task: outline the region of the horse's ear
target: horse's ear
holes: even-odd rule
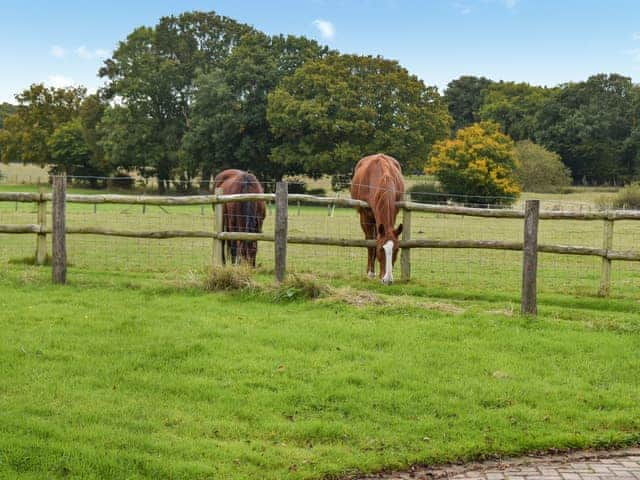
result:
[[[383,224],[379,224],[378,227],[378,232],[379,236],[384,237],[385,233],[385,229]]]
[[[403,224],[400,224],[394,231],[396,237],[399,237],[401,234],[403,230]]]

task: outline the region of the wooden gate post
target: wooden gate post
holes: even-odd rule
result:
[[[222,239],[215,237],[213,243],[213,267],[221,267],[224,263],[223,251],[224,247],[224,243]],[[218,202],[212,205],[214,212],[214,233],[217,235],[224,231],[223,220],[223,204]],[[214,192],[216,196],[224,194],[222,188],[216,188]]]
[[[44,265],[46,261],[47,252],[46,235],[45,231],[46,227],[46,203],[44,189],[41,185],[39,189],[40,196],[37,205],[37,220],[40,231],[37,235],[35,261],[36,265]]]
[[[401,281],[409,281],[411,277],[411,250],[408,248],[402,248],[401,253]],[[411,236],[411,211],[404,207],[402,219],[403,229],[401,238],[404,242],[410,240]],[[407,193],[404,197],[405,202],[411,202],[411,194]]]
[[[67,264],[66,237],[66,175],[53,176],[52,226],[52,279],[53,283],[62,284],[66,284]]]
[[[280,283],[284,281],[286,273],[287,242],[288,228],[288,186],[286,182],[277,182],[275,200],[276,205],[275,238],[275,272],[276,280]]]
[[[537,256],[538,234],[539,212],[540,200],[526,200],[525,205],[524,230],[523,257],[522,292],[521,305],[521,315],[537,315]]]
[[[606,257],[602,257],[601,280],[599,292],[599,296],[608,296],[610,292],[611,275],[612,261]],[[603,239],[603,248],[607,254],[612,249],[613,245],[614,221],[611,219],[604,220]]]

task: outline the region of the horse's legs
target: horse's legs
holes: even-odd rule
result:
[[[361,227],[365,235],[365,239],[375,239],[375,218],[368,211],[360,210],[360,219]],[[367,247],[367,274],[370,279],[375,278],[375,262],[376,258],[375,247]]]

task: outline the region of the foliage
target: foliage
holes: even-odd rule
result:
[[[406,170],[418,169],[428,155],[433,142],[448,135],[451,119],[435,87],[428,87],[396,62],[377,57],[334,54],[320,60],[308,62],[284,80],[269,96],[267,117],[279,145],[272,150],[272,160],[290,168],[300,167],[303,172],[311,176],[342,174],[350,173],[358,160],[367,153],[384,152],[397,158]]]
[[[485,90],[495,82],[484,77],[462,76],[449,82],[444,93],[444,100],[453,119],[453,130],[456,131],[480,120],[479,116],[479,112],[482,105]]]
[[[640,183],[635,183],[626,186],[618,191],[616,195],[610,200],[610,208],[640,210]]]
[[[158,142],[157,134],[154,130],[155,122],[132,107],[116,106],[106,111],[98,127],[99,140],[98,145],[103,149],[106,159],[120,168],[126,171],[137,169],[142,177],[147,179],[157,173],[157,168],[163,157],[163,144]]]
[[[148,144],[152,145],[152,153],[144,163],[135,167],[145,169],[151,166],[160,180],[159,186],[163,191],[178,166],[178,152],[189,122],[195,91],[194,80],[199,73],[205,74],[220,67],[242,35],[252,30],[249,26],[240,24],[229,18],[220,16],[214,13],[188,12],[176,16],[162,17],[154,28],[141,27],[134,30],[124,42],[120,42],[112,57],[106,60],[99,73],[109,81],[105,91],[108,98],[121,98],[123,108],[131,111],[124,114],[120,113],[109,120],[125,120],[144,123],[143,128],[133,130],[130,138],[120,135],[114,135],[110,137],[111,148],[105,149],[112,162],[120,165],[139,157],[135,156],[113,156],[126,154],[127,146],[133,146],[135,151],[144,150]],[[183,169],[180,173],[188,179],[196,173],[192,169]],[[129,122],[118,127],[121,132],[135,125]],[[139,136],[143,131],[151,136]]]
[[[524,191],[533,192],[557,192],[571,184],[571,172],[562,162],[559,155],[544,148],[528,140],[516,142],[516,150],[520,165],[517,171],[518,177]]]
[[[303,194],[307,193],[307,183],[303,177],[291,177],[286,179],[287,183],[288,193]]]
[[[459,130],[454,139],[441,141],[436,143],[425,172],[436,176],[441,184],[443,189],[447,193],[472,197],[491,197],[491,201],[499,203],[512,201],[520,192],[520,187],[517,181],[515,171],[518,165],[514,142],[506,135],[500,132],[500,126],[493,122],[481,122]],[[471,199],[471,203],[489,203],[485,200]]]
[[[532,139],[536,132],[536,114],[542,107],[549,97],[553,96],[554,90],[536,86],[532,86],[527,83],[500,82],[490,84],[483,93],[482,104],[478,111],[478,117],[483,120],[491,120],[500,124],[506,134],[515,140]]]
[[[217,171],[227,168],[239,168],[253,171],[261,180],[278,181],[287,173],[297,173],[296,168],[290,168],[283,164],[271,161],[270,154],[276,143],[267,121],[267,96],[285,76],[289,75],[308,60],[322,58],[329,50],[304,37],[286,36],[269,36],[254,31],[243,36],[238,44],[224,61],[220,68],[198,77],[196,84],[195,104],[190,125],[190,131],[186,134],[182,151],[185,164],[189,170]]]
[[[338,192],[346,189],[350,187],[352,175],[350,174],[336,174],[331,176],[331,187],[334,192]]]
[[[3,102],[4,103],[0,103],[0,130],[3,126],[3,122],[5,118],[13,114],[17,110],[17,106],[9,103]]]
[[[18,103],[16,111],[4,119],[4,125],[0,132],[0,160],[6,163],[11,162],[33,163],[41,166],[45,166],[51,163],[52,159],[48,144],[48,140],[57,128],[77,117],[82,103],[86,95],[86,89],[82,87],[54,88],[46,87],[42,84],[34,84],[16,96]]]
[[[406,193],[411,195],[411,201],[421,203],[446,203],[449,197],[443,193],[437,182],[429,182],[426,181],[417,183],[406,189]]]
[[[91,150],[83,134],[83,130],[80,120],[76,118],[59,126],[47,141],[47,145],[50,151],[52,162],[57,166],[54,170],[55,173],[65,172],[70,175],[79,175],[83,176],[92,174],[90,165],[91,155]]]
[[[615,74],[600,74],[591,77],[585,82],[563,85],[545,104],[538,115],[537,142],[560,154],[564,163],[571,169],[575,181],[581,181],[585,183],[618,183],[623,180],[631,179],[638,174],[640,146],[640,132],[637,120],[640,114],[639,99],[640,87],[633,85],[630,78]]]
[[[112,175],[111,175],[107,182],[107,187],[117,190],[130,190],[134,188],[136,183],[135,178],[130,175],[125,173],[118,172]]]

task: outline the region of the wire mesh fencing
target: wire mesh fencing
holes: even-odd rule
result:
[[[139,274],[181,275],[192,270],[204,270],[212,265],[213,237],[200,237],[158,239],[84,234],[68,234],[67,245],[70,267],[89,272],[125,272]],[[522,278],[522,251],[448,248],[416,248],[411,250],[411,269],[413,281],[430,287],[468,292],[503,292],[516,295],[520,290]],[[212,205],[171,206],[69,203],[67,207],[67,225],[69,229],[90,227],[130,232],[175,231],[213,233],[215,220]],[[411,239],[448,240],[488,240],[510,242],[523,242],[523,220],[518,218],[480,218],[471,216],[412,211]],[[322,278],[361,279],[367,276],[367,252],[365,248],[290,243],[287,248],[287,271],[311,273]],[[602,261],[600,257],[539,253],[538,290],[542,293],[558,293],[572,295],[596,295],[599,287]],[[288,236],[342,239],[364,239],[358,214],[354,208],[306,204],[302,201],[290,200],[288,207]],[[603,221],[563,220],[540,220],[538,244],[569,245],[601,248],[603,244]],[[0,261],[8,263],[29,263],[35,252],[35,235],[0,234]],[[640,264],[636,262],[613,261],[612,296],[635,297],[640,286]],[[0,224],[36,224],[37,210],[35,203],[0,202]],[[640,221],[615,221],[613,250],[638,252]],[[596,207],[586,202],[568,202],[555,199],[541,202],[541,211],[594,211]],[[270,272],[274,269],[274,244],[261,240],[257,245],[256,265],[259,271]],[[275,229],[275,209],[272,201],[267,201],[262,232],[273,233]],[[488,197],[485,204],[492,208],[505,208],[502,204],[492,204]],[[401,223],[403,214],[400,210],[395,225]],[[349,197],[348,192],[326,196]],[[399,265],[395,264],[395,278],[399,278]],[[273,185],[263,185],[264,190],[273,190]]]

